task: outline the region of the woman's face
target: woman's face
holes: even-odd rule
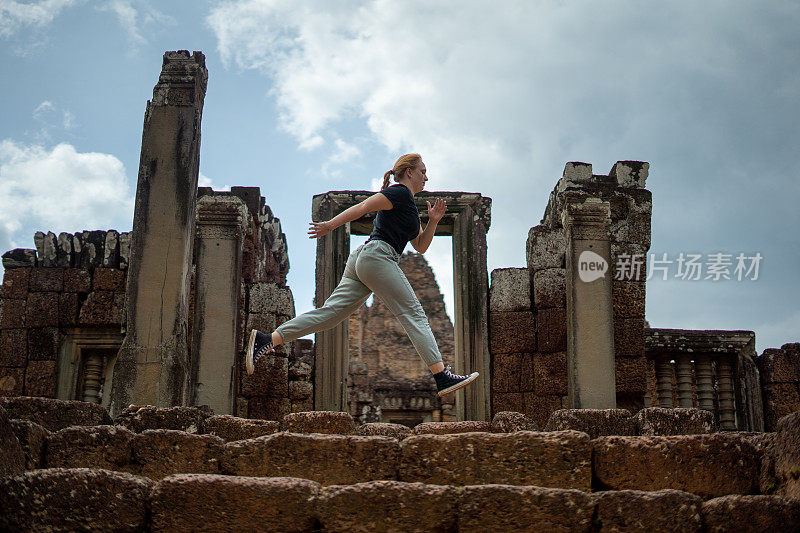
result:
[[[410,187],[415,194],[423,190],[425,183],[428,179],[426,172],[426,165],[421,161],[417,166],[407,171],[406,175],[409,179],[411,186]]]

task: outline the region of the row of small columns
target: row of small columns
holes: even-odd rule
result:
[[[711,355],[700,354],[693,357],[697,384],[698,408],[714,412],[714,393],[712,369],[712,362],[716,363],[717,371],[717,389],[719,405],[719,418],[720,428],[724,430],[731,430],[736,429],[735,418],[735,408],[733,382],[733,368],[730,358],[726,356],[714,357],[713,362]],[[655,363],[658,403],[659,407],[673,408],[672,387],[672,368],[671,361],[675,360],[675,371],[677,386],[678,407],[685,408],[694,407],[692,395],[692,356],[683,354],[675,356],[663,356],[656,359]]]

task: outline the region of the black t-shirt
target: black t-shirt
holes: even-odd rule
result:
[[[388,198],[393,205],[393,209],[377,211],[373,230],[368,240],[381,240],[390,244],[401,255],[407,243],[419,235],[420,227],[420,215],[411,192],[406,186],[398,183],[379,191]]]

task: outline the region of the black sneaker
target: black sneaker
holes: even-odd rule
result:
[[[448,366],[445,370],[433,375],[438,389],[438,396],[443,396],[468,385],[474,381],[479,375],[478,371],[465,376],[453,374]]]
[[[249,376],[254,373],[254,361],[258,358],[274,352],[271,336],[263,333],[257,330],[253,329],[250,334],[246,356],[246,370]]]

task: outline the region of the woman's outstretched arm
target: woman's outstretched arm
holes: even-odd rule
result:
[[[393,208],[391,201],[382,193],[376,193],[365,200],[347,209],[332,219],[331,220],[317,223],[311,222],[308,232],[309,238],[319,238],[325,235],[344,224],[358,219],[368,213],[383,210],[389,210]]]
[[[444,215],[446,210],[446,202],[440,198],[437,198],[433,206],[427,201],[429,220],[424,231],[420,231],[419,235],[411,241],[412,247],[420,253],[424,253],[430,245],[435,233],[435,230],[439,222]]]

